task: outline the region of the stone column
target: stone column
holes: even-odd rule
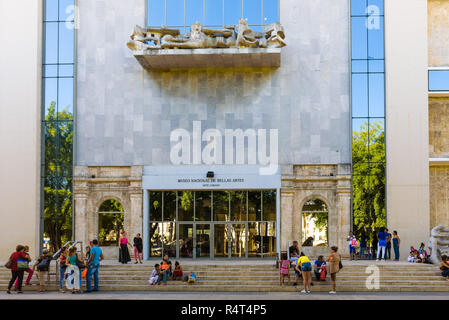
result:
[[[287,250],[287,241],[296,239],[293,233],[293,221],[295,216],[293,212],[294,208],[294,192],[288,189],[286,190],[281,189],[281,225],[277,226],[281,231],[281,235],[279,241],[281,241],[281,251]]]
[[[130,215],[129,234],[129,238],[131,239],[138,233],[142,234],[142,227],[143,223],[142,218],[142,190],[138,190],[137,192],[130,194]]]
[[[349,257],[349,249],[347,243],[347,236],[351,228],[351,182],[350,177],[341,177],[337,184],[337,198],[336,205],[338,220],[337,233],[338,245],[340,254],[344,257]]]
[[[83,249],[88,243],[88,229],[87,208],[87,204],[88,196],[87,192],[85,193],[74,193],[74,204],[75,208],[74,212],[75,218],[75,222],[74,231],[75,231],[73,240],[78,241],[83,241]]]

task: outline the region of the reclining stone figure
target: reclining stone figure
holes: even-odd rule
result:
[[[189,49],[212,48],[279,48],[285,46],[285,36],[283,28],[279,23],[274,23],[263,27],[265,32],[255,32],[249,28],[247,23],[244,19],[240,19],[238,26],[224,26],[224,28],[219,30],[203,28],[201,24],[197,22],[191,26],[191,32],[181,35],[178,29],[169,29],[164,26],[160,28],[143,28],[139,26],[135,26],[131,38],[127,45],[132,51],[139,51],[163,49]]]

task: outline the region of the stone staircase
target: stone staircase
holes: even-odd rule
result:
[[[100,270],[100,287],[102,291],[178,291],[233,292],[280,292],[297,291],[302,289],[302,279],[300,279],[297,287],[291,286],[295,276],[292,268],[290,284],[283,287],[279,286],[279,272],[273,263],[258,264],[248,261],[241,261],[234,263],[221,263],[217,261],[203,263],[183,264],[184,273],[194,271],[197,276],[197,282],[193,284],[187,284],[181,281],[168,281],[167,286],[149,286],[147,281],[153,268],[151,261],[141,265],[103,264]],[[343,262],[345,267],[337,275],[337,291],[344,292],[363,292],[381,291],[398,292],[402,291],[427,292],[449,292],[449,282],[442,278],[437,267],[432,265],[397,263],[356,262],[358,263]],[[373,275],[372,271],[367,271],[370,265],[376,265],[379,269],[379,290],[366,285],[369,277]],[[326,292],[330,290],[330,279],[329,275],[324,283],[315,281],[311,291],[320,292]],[[0,271],[0,290],[6,290],[10,275],[10,271],[1,266]],[[48,290],[58,290],[57,283],[53,265]],[[38,290],[38,278],[33,275],[32,286],[24,286],[24,290]],[[85,279],[82,284],[85,286]]]

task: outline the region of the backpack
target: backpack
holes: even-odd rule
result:
[[[41,262],[40,261],[36,267],[38,271],[48,271],[51,260],[49,257],[44,257]]]

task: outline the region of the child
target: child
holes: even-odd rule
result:
[[[162,279],[162,285],[166,285],[167,283],[167,279],[171,274],[170,270],[171,266],[171,263],[168,263],[167,260],[164,259],[161,264],[160,268],[159,279],[159,283]]]
[[[173,274],[173,279],[176,280],[181,280],[183,275],[182,267],[178,261],[175,261],[175,266]]]
[[[155,264],[154,269],[151,274],[149,279],[148,282],[151,285],[160,285],[160,280],[159,276],[160,272],[160,266],[159,264]]]
[[[288,281],[287,285],[288,285],[290,281],[290,277],[289,270],[290,260],[288,260],[287,253],[282,253],[281,258],[282,259],[277,262],[280,264],[280,285],[283,286],[284,286],[284,280],[286,275],[288,277]]]

